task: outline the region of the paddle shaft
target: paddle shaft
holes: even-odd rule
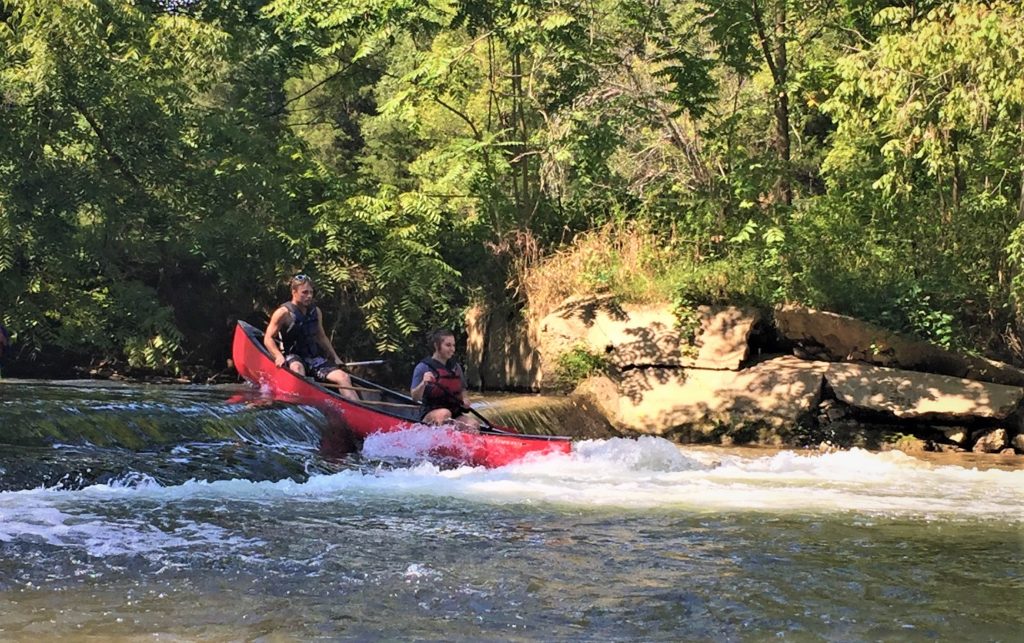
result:
[[[491,431],[505,433],[509,432],[497,428],[485,417],[470,406],[465,406],[462,399],[458,398],[447,389],[434,382],[428,382],[428,387],[438,388],[443,391],[446,397],[454,402],[458,402],[462,411],[467,411],[475,416],[483,422],[483,427]]]

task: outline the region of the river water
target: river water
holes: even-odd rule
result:
[[[384,440],[368,439],[362,454],[334,457],[322,449],[326,419],[314,409],[272,403],[242,386],[154,386],[0,380],[0,641],[61,639],[203,641],[332,639],[546,641],[966,640],[1019,641],[1024,627],[1024,471],[935,465],[897,453],[779,453],[746,455],[678,447],[658,438],[579,440],[570,456],[553,456],[493,470],[439,467]]]

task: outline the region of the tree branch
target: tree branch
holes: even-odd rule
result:
[[[448,104],[435,94],[433,100],[459,117],[470,127],[476,140],[481,141],[482,137],[479,131],[470,118],[465,114],[454,107]]]
[[[114,148],[112,143],[99,123],[85,107],[81,102],[71,95],[67,96],[68,101],[87,122],[99,141],[109,160],[111,160],[125,178],[135,187],[144,193],[147,193],[146,188],[138,177],[130,170],[128,162]]]

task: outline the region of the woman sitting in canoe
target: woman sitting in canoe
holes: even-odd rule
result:
[[[429,337],[430,346],[434,350],[432,356],[424,359],[416,365],[413,373],[410,392],[413,399],[422,402],[424,406],[423,422],[427,424],[441,424],[454,420],[461,430],[474,431],[479,430],[479,423],[472,417],[466,414],[470,405],[466,389],[465,375],[461,365],[453,358],[455,351],[455,336],[450,330],[434,330]]]

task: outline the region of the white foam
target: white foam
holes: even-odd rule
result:
[[[112,502],[150,507],[168,502],[187,507],[200,501],[237,502],[273,506],[295,502],[373,504],[386,497],[415,503],[422,499],[449,499],[482,504],[533,504],[579,511],[739,512],[798,513],[852,513],[913,519],[982,520],[1016,524],[1024,522],[1024,470],[1013,471],[968,469],[952,466],[935,466],[899,453],[875,454],[858,450],[828,454],[801,454],[785,450],[773,456],[749,458],[678,447],[658,438],[583,441],[575,444],[573,453],[541,456],[496,469],[465,467],[444,469],[425,461],[403,469],[374,468],[314,476],[301,484],[291,480],[255,482],[240,479],[211,482],[194,480],[166,488],[146,476],[128,476],[115,483],[76,490],[42,489],[0,493],[0,541],[25,540],[80,547],[99,557],[134,551],[169,550],[198,540],[228,546],[240,538],[215,525],[185,519],[170,532],[155,528],[145,516],[128,519],[106,517],[100,508]],[[431,445],[425,436],[414,432],[400,441],[367,440],[378,452],[404,456]]]
[[[361,452],[364,458],[371,460],[427,460],[433,451],[442,446],[451,446],[451,442],[445,438],[445,434],[436,427],[419,424],[414,424],[408,429],[390,432],[381,432],[369,435],[364,441]]]
[[[3,493],[0,497],[0,542],[27,541],[80,549],[92,556],[104,557],[128,554],[142,554],[156,559],[164,552],[206,544],[209,549],[222,551],[253,542],[215,525],[187,520],[178,521],[172,530],[165,530],[148,523],[145,518],[131,518],[113,519],[86,511],[76,511],[45,500],[32,506],[22,505],[11,509],[12,502]],[[27,494],[19,492],[23,500]]]

